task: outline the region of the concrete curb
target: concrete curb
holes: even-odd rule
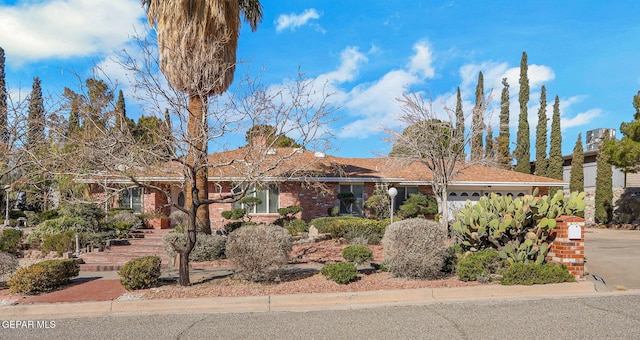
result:
[[[562,296],[606,295],[606,293],[597,293],[592,282],[583,281],[576,283],[567,283],[529,286],[507,286],[495,285],[453,288],[433,288],[318,294],[303,294],[237,297],[197,298],[183,299],[114,301],[16,305],[0,307],[0,319],[30,319],[39,318],[46,319],[128,315],[135,314],[235,313],[258,312],[302,312],[326,310],[344,310],[391,306],[421,305],[471,300],[552,298]],[[640,294],[640,290],[623,292],[625,294]]]

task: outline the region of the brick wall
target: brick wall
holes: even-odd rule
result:
[[[562,216],[556,219],[556,228],[551,231],[551,235],[553,239],[549,251],[547,255],[547,259],[557,263],[564,264],[577,280],[584,280],[584,230],[585,222],[584,218],[573,216]],[[575,228],[574,230],[579,232],[575,236],[570,238],[570,228]]]

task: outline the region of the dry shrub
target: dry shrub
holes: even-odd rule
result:
[[[288,263],[289,257],[292,247],[291,236],[287,230],[281,227],[273,225],[260,225],[258,226],[244,226],[232,232],[228,237],[226,248],[226,256],[233,264],[238,273],[247,279],[253,281],[267,281],[272,280],[280,274],[284,266]]]
[[[446,233],[439,222],[422,219],[408,219],[393,223],[387,227],[382,242],[384,250],[385,263],[391,273],[399,277],[419,279],[433,279],[441,276],[447,253],[445,247]]]
[[[7,275],[8,276],[16,271],[19,265],[18,259],[13,255],[7,252],[0,251],[0,286],[4,284],[6,280]]]

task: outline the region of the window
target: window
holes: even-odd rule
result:
[[[251,213],[277,213],[279,206],[279,190],[278,186],[273,184],[268,185],[255,188],[257,187],[252,186],[247,192],[247,197],[256,197],[261,199],[262,203],[251,207],[244,204],[237,203],[237,202],[233,204],[233,209],[238,208],[251,209],[246,212]]]
[[[339,192],[342,193],[348,193],[350,192],[354,194],[355,202],[347,205],[340,201],[340,214],[363,215],[363,184],[344,184],[340,185]]]
[[[177,202],[178,206],[182,208],[186,207],[185,206],[185,196],[184,192],[180,192],[178,195]]]
[[[142,213],[142,199],[143,189],[141,188],[135,187],[133,188],[129,188],[124,190],[120,193],[119,206],[123,208],[128,208],[132,209],[136,213]]]

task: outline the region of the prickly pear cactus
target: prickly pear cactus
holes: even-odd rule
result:
[[[586,205],[584,199],[585,193],[572,193],[566,198],[560,190],[552,197],[547,196],[537,197],[537,188],[533,194],[521,197],[501,196],[494,194],[483,197],[474,205],[470,200],[457,214],[452,227],[458,239],[458,243],[466,250],[475,251],[488,248],[493,248],[498,250],[501,257],[511,263],[520,262],[533,262],[542,263],[549,249],[549,244],[547,240],[550,231],[556,227],[556,218],[563,215],[579,215],[583,212]]]

